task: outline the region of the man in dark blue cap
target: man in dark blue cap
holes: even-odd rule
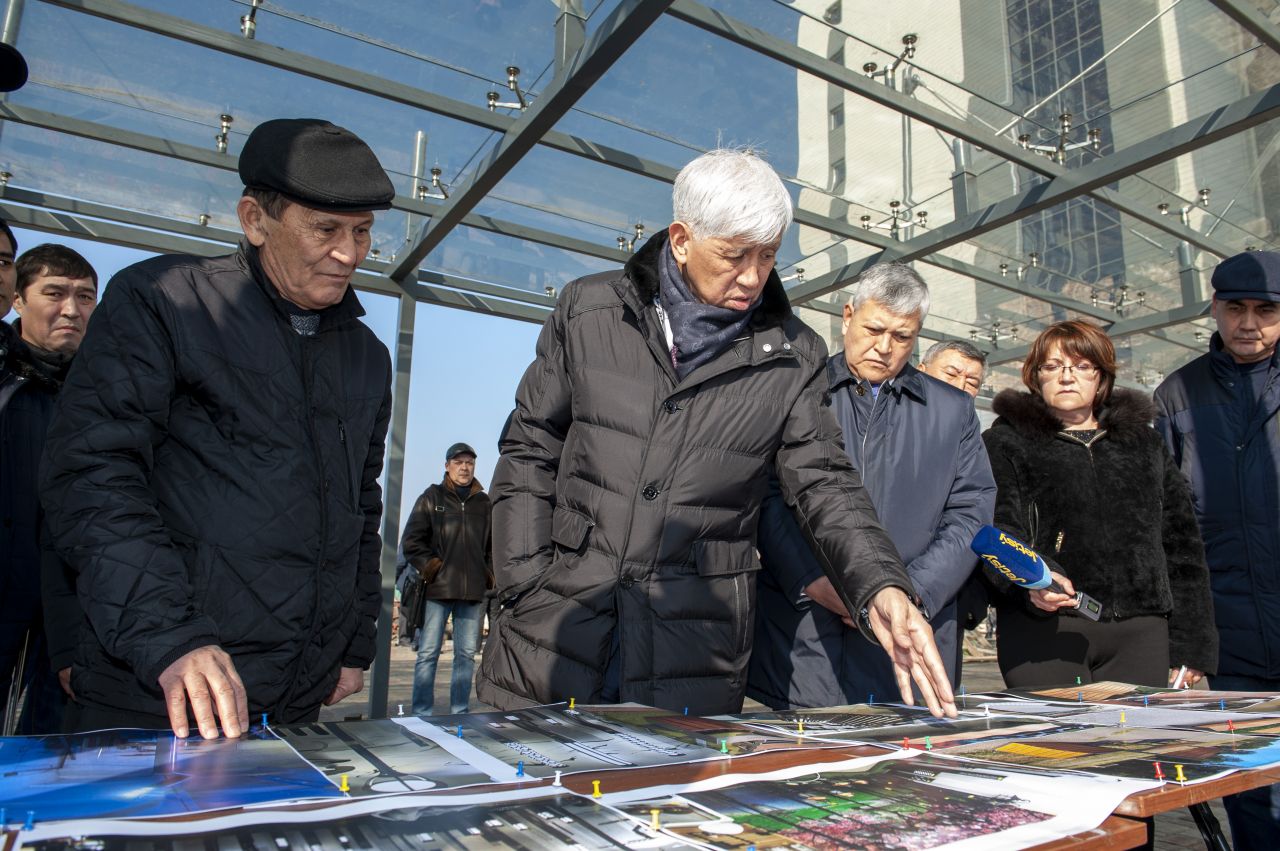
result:
[[[490,555],[490,499],[474,476],[476,452],[469,444],[459,442],[450,446],[445,454],[445,475],[442,483],[430,485],[415,503],[401,541],[407,563],[418,575],[423,613],[417,624],[421,629],[412,696],[413,714],[426,715],[433,711],[436,670],[447,622],[452,618],[453,662],[450,689],[450,714],[467,713],[487,593],[495,585]]]
[[[188,735],[193,723],[205,738],[240,735],[264,713],[275,724],[313,721],[321,708],[360,690],[374,654],[375,623],[380,604],[380,476],[390,409],[390,353],[365,325],[350,279],[369,251],[374,211],[391,206],[393,186],[370,148],[350,131],[314,118],[263,122],[247,139],[238,166],[246,189],[236,208],[245,239],[239,251],[225,257],[161,256],[124,269],[111,280],[70,372],[45,447],[41,492],[54,544],[75,573],[80,611],[49,627],[78,631],[68,729],[170,726],[179,737]]]
[[[1171,374],[1156,391],[1160,427],[1178,464],[1193,486],[1195,506],[1210,569],[1216,622],[1220,638],[1218,674],[1209,679],[1212,689],[1280,692],[1280,372],[1276,346],[1280,338],[1280,253],[1260,251],[1239,254],[1219,263],[1212,276],[1213,296],[1211,312],[1218,326],[1207,353]],[[1280,835],[1280,787],[1271,786],[1227,797],[1225,803],[1236,849],[1272,849]]]

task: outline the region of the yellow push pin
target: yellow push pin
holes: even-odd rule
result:
[[[651,828],[656,831],[661,829],[660,814],[660,810],[656,808],[650,809],[651,819]]]
[[[592,796],[594,798],[599,798],[603,796],[600,790],[600,780],[592,780],[593,789]]]
[[[571,697],[569,701],[569,709],[572,710],[575,708],[576,698]]]
[[[804,732],[804,722],[802,718],[797,720],[797,731],[799,735],[803,736]]]
[[[1119,720],[1122,725],[1126,724],[1126,715],[1124,710],[1121,710]]]
[[[340,791],[345,793],[350,791],[348,779],[348,775],[342,774],[340,777],[340,785],[339,787]]]
[[[1175,780],[1178,782],[1186,782],[1186,778],[1183,771],[1183,766],[1180,764],[1175,764]]]

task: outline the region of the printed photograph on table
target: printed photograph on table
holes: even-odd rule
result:
[[[1280,714],[1280,695],[1268,693],[1190,689],[1164,689],[1107,681],[1088,684],[1050,688],[1010,690],[1003,694],[1016,698],[1146,706],[1181,707],[1199,709]]]
[[[1059,770],[1079,770],[1114,777],[1145,779],[1159,778],[1167,782],[1202,782],[1238,770],[1280,765],[1280,739],[1187,729],[1104,726],[1095,726],[1078,730],[958,746],[947,751],[948,755]]]
[[[149,833],[145,836],[112,834],[107,828],[99,835],[41,840],[26,846],[37,851],[173,851],[206,851],[217,848],[254,848],[278,851],[350,851],[354,849],[437,848],[499,848],[556,851],[569,848],[597,851],[659,847],[679,851],[696,847],[672,841],[621,813],[580,796],[561,794],[526,801],[462,807],[402,807],[361,815],[328,820],[321,811],[304,824],[264,821],[214,833]]]
[[[256,726],[244,738],[205,740],[196,735],[182,740],[165,731],[119,729],[80,734],[0,738],[0,801],[10,814],[33,812],[36,820],[170,815],[288,800],[342,797],[334,785],[275,736]]]
[[[739,722],[742,716],[725,716],[710,718],[684,714],[635,704],[617,704],[586,707],[594,717],[609,724],[649,735],[658,735],[699,747],[710,748],[722,755],[743,756],[755,753],[791,749],[802,746],[816,746],[811,742],[798,743],[793,731],[784,729],[769,731]]]
[[[505,712],[474,713],[454,716],[398,717],[392,720],[410,731],[428,739],[484,772],[497,782],[509,782],[523,777],[546,778],[574,772],[657,766],[724,758],[751,752],[776,739],[732,724],[649,709],[620,710],[616,707],[568,709],[564,704]]]
[[[274,731],[304,759],[325,775],[337,787],[341,788],[345,777],[346,792],[353,796],[452,788],[493,782],[491,777],[432,741],[389,719],[349,722],[334,722],[273,727]]]
[[[793,851],[844,849],[1002,849],[1042,843],[1095,827],[1128,795],[1151,784],[1117,783],[1105,779],[1031,774],[919,754],[900,754],[854,770],[740,782],[704,790],[705,783],[672,797],[614,805],[640,822],[657,823],[669,834],[716,849],[783,848]]]

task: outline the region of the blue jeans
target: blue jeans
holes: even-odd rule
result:
[[[1280,783],[1224,797],[1223,802],[1231,829],[1233,847],[1239,851],[1269,851],[1280,846]],[[1229,676],[1209,676],[1210,687],[1215,690],[1280,692],[1280,681],[1228,675]]]
[[[483,601],[477,602],[442,600],[426,600],[424,620],[419,638],[419,650],[415,667],[412,700],[412,712],[416,715],[426,715],[432,712],[436,672],[447,620],[453,617],[453,644],[454,656],[450,692],[450,714],[460,714],[468,711],[475,659],[485,607]]]

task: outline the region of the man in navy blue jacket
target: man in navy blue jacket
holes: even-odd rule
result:
[[[1211,312],[1218,326],[1207,353],[1171,374],[1154,393],[1159,412],[1157,423],[1177,464],[1192,484],[1195,508],[1206,550],[1220,641],[1218,674],[1209,678],[1212,689],[1280,692],[1280,418],[1280,377],[1276,353],[1280,332],[1280,253],[1260,251],[1239,254],[1220,263],[1211,277],[1214,290]],[[1226,797],[1225,802],[1236,849],[1275,848],[1280,834],[1280,785]]]
[[[979,528],[993,519],[995,485],[971,396],[919,371],[908,363],[929,305],[928,287],[908,265],[880,264],[865,272],[854,287],[843,318],[844,350],[828,359],[826,398],[841,425],[846,450],[870,495],[878,516],[904,561],[920,604],[935,631],[935,639],[953,685],[958,681],[958,631],[955,598],[977,563],[968,545]],[[863,638],[825,576],[805,536],[775,486],[761,511],[758,545],[763,565],[747,694],[773,708],[825,706],[896,698],[898,687],[884,654]]]

